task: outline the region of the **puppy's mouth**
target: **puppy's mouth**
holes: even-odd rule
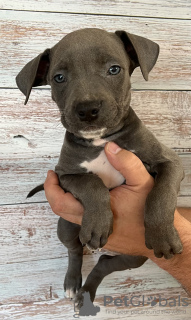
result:
[[[103,136],[107,129],[106,127],[104,128],[97,128],[96,126],[92,125],[85,127],[84,129],[79,131],[80,136],[81,136],[86,139],[99,139]]]

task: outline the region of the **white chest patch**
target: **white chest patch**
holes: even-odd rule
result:
[[[125,179],[121,174],[121,173],[116,170],[109,162],[105,154],[104,149],[97,158],[89,162],[88,161],[84,161],[84,162],[80,164],[81,167],[87,169],[88,172],[91,172],[98,175],[102,180],[106,187],[109,189],[116,187],[122,184],[125,180]]]

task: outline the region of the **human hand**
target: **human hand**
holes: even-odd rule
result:
[[[148,256],[150,252],[145,246],[144,225],[144,208],[146,199],[154,184],[154,181],[145,168],[140,159],[130,152],[125,150],[121,150],[117,145],[110,141],[105,148],[105,152],[110,162],[116,169],[122,173],[126,180],[126,184],[113,189],[110,193],[111,197],[111,206],[114,217],[113,232],[109,238],[107,243],[103,248],[125,254],[143,255]],[[74,223],[81,224],[83,213],[83,206],[69,193],[62,190],[59,184],[57,176],[53,171],[49,171],[48,176],[45,182],[44,187],[47,199],[49,202],[54,213]]]
[[[149,256],[152,252],[145,245],[144,211],[145,203],[147,196],[154,185],[154,180],[150,174],[147,171],[140,159],[134,154],[130,152],[119,148],[113,143],[106,144],[105,152],[110,163],[123,175],[126,180],[126,184],[120,186],[110,191],[111,206],[113,214],[113,232],[110,236],[107,243],[104,248],[109,250],[131,255],[140,255]]]
[[[73,223],[79,224],[81,225],[84,209],[82,205],[72,194],[68,192],[64,192],[64,190],[60,187],[58,178],[57,174],[53,171],[49,170],[47,174],[47,177],[44,184],[44,188],[46,197],[51,207],[53,212],[59,216]]]

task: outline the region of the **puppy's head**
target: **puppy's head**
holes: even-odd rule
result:
[[[155,64],[159,53],[159,46],[150,40],[122,31],[118,31],[111,33],[98,29],[82,29],[69,34],[60,41],[51,49],[47,49],[26,65],[20,72],[16,78],[17,85],[21,91],[25,94],[26,98],[25,104],[27,103],[32,87],[49,84],[51,86],[52,98],[57,104],[61,113],[61,122],[68,131],[82,137],[89,139],[94,139],[102,137],[117,131],[123,127],[124,122],[128,115],[128,111],[130,102],[130,77],[133,71],[136,67],[140,66],[144,78],[148,81],[148,75]]]

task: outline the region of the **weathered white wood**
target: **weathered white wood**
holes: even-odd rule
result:
[[[52,259],[64,256],[65,258],[67,255],[67,250],[58,239],[57,234],[57,224],[58,218],[52,211],[50,207],[47,203],[41,204],[35,203],[30,205],[26,204],[0,207],[0,244],[1,248],[0,253],[0,264],[6,264],[16,262],[28,261],[42,259]]]
[[[191,75],[190,72],[190,62],[191,48],[190,44],[191,38],[191,24],[189,20],[158,19],[154,18],[149,19],[145,18],[127,17],[109,16],[68,14],[60,13],[28,12],[22,12],[3,10],[0,11],[1,45],[1,50],[0,63],[2,67],[0,70],[1,86],[6,87],[15,87],[15,83],[14,78],[24,65],[47,47],[51,47],[66,34],[77,29],[87,27],[96,27],[106,29],[109,31],[114,31],[118,29],[124,29],[130,32],[147,37],[154,41],[158,42],[161,47],[159,60],[150,75],[150,81],[144,81],[140,71],[136,70],[133,76],[133,87],[137,89],[178,90],[190,90]]]
[[[37,184],[43,183],[48,170],[53,169],[57,163],[64,135],[64,129],[60,123],[59,114],[57,107],[51,99],[49,90],[34,90],[31,94],[31,98],[27,106],[23,105],[24,97],[19,90],[0,90],[0,107],[1,111],[0,128],[2,133],[0,136],[1,152],[0,156],[1,164],[0,204],[20,203],[25,202],[26,195]],[[132,95],[132,105],[139,116],[160,141],[164,143],[169,147],[177,149],[181,156],[185,170],[186,176],[182,183],[180,195],[185,196],[191,195],[191,158],[189,154],[191,150],[190,140],[191,136],[191,92],[165,92],[143,91],[135,91]],[[44,194],[42,193],[29,200],[33,202],[45,200]],[[190,198],[182,198],[180,204],[187,206],[191,206]],[[5,97],[10,97],[5,101]],[[183,151],[187,152],[185,155]]]
[[[55,300],[37,302],[10,304],[1,306],[0,309],[1,320],[7,320],[11,319],[14,320],[48,320],[63,320],[63,318],[69,320],[74,319],[74,309],[73,302],[62,299],[53,299]],[[103,320],[116,319],[135,319],[139,320],[150,319],[164,320],[164,317],[169,320],[178,320],[182,319],[186,320],[190,320],[190,306],[186,307],[164,307],[160,306],[148,307],[138,306],[140,307],[120,307],[110,306],[104,307],[103,302],[104,296],[96,298],[94,305],[98,305],[100,308],[100,312],[94,317],[89,316],[90,319],[98,319]],[[165,292],[162,290],[157,290],[156,295],[156,299],[160,294],[162,298],[167,299],[168,306],[170,302],[170,298],[174,298],[177,304],[179,299],[176,288],[172,289],[166,289]],[[153,291],[144,292],[145,299],[147,299],[154,296],[155,292]],[[112,298],[124,298],[124,296],[118,295],[117,296],[113,294]],[[186,298],[183,294],[180,290],[180,298]],[[143,292],[137,292],[136,294],[142,296]],[[79,317],[83,320],[87,319],[87,317]],[[130,298],[133,296],[125,294]]]
[[[67,267],[67,258],[54,258],[56,259],[35,260],[27,262],[21,261],[22,262],[0,265],[0,279],[1,283],[0,298],[1,304],[36,302],[37,301],[45,301],[64,298],[63,282]],[[128,270],[121,272],[115,272],[105,278],[98,289],[98,301],[102,302],[99,295],[114,295],[116,296],[132,294],[131,295],[141,294],[141,292],[156,294],[158,290],[165,290],[167,281],[168,283],[168,288],[175,289],[176,287],[177,296],[180,292],[182,296],[186,297],[187,295],[183,290],[181,286],[173,277],[150,261],[147,261],[141,268]],[[91,255],[85,256],[82,271],[84,281],[99,258],[100,253]],[[65,303],[68,304],[66,299],[63,304],[63,308]]]
[[[0,266],[0,276],[2,276],[2,288],[0,293],[2,305],[0,308],[1,319],[5,320],[7,316],[11,316],[11,319],[33,319],[34,316],[36,320],[47,319],[61,319],[61,316],[67,319],[73,319],[74,307],[73,302],[64,299],[62,283],[66,266],[64,259],[52,259],[50,260],[40,260],[27,263],[22,263]],[[131,305],[128,307],[117,307],[113,305],[109,306],[104,306],[104,295],[109,295],[115,298],[120,298],[138,296],[137,301],[134,299],[135,303],[141,301],[143,294],[147,302],[149,297],[159,297],[167,299],[168,305],[173,297],[178,305],[178,297],[187,299],[189,306],[185,307],[174,307],[173,310],[179,310],[185,317],[182,319],[190,319],[185,316],[191,312],[190,300],[185,292],[180,286],[175,279],[159,268],[149,260],[142,268],[121,272],[116,272],[106,277],[98,289],[95,304],[100,306],[100,312],[96,318],[101,319],[117,318],[115,312],[120,313],[120,318],[125,319],[127,315],[121,313],[126,311],[132,318],[136,315],[136,311],[145,312],[139,319],[145,319],[146,311],[152,313],[154,309],[156,314],[161,315],[156,319],[163,319],[161,310],[166,310],[170,311],[170,307],[160,307],[158,303],[155,307],[147,306],[134,307]],[[84,256],[85,268],[83,268],[83,274],[85,275],[89,272],[98,258],[94,256]],[[172,319],[179,319],[175,314]],[[168,289],[165,288],[168,281]],[[3,275],[6,274],[6,279]]]
[[[13,160],[7,160],[5,159],[1,160],[0,171],[1,175],[0,194],[0,205],[6,204],[10,204],[32,202],[46,201],[45,197],[44,192],[41,192],[31,198],[26,200],[27,195],[31,189],[44,182],[46,177],[47,171],[54,169],[58,161],[56,157],[48,159],[47,156],[41,159],[35,155],[33,159],[28,158],[27,159],[23,153],[23,159],[18,158]],[[180,199],[181,206],[191,206],[191,157],[189,154],[181,155],[182,162],[185,172],[185,177],[181,184],[180,195],[183,199]]]
[[[64,130],[60,122],[60,116],[58,108],[51,98],[51,94],[49,90],[33,90],[28,104],[24,107],[24,95],[18,90],[1,89],[0,92],[0,107],[1,111],[0,126],[1,133],[0,137],[1,149],[1,157],[7,159],[7,154],[11,154],[12,159],[17,158],[31,158],[31,154],[34,156],[44,157],[52,156],[50,157],[58,156],[63,140],[64,134]],[[161,142],[172,148],[183,149],[188,152],[191,151],[190,141],[191,137],[191,92],[135,91],[132,95],[131,105],[145,125],[152,131]],[[26,139],[17,137],[22,134]]]
[[[1,114],[4,119],[0,123],[2,134],[0,138],[1,144],[1,155],[6,155],[11,153],[20,158],[24,158],[32,154],[34,158],[43,154],[47,157],[53,155],[58,157],[60,150],[63,140],[65,131],[60,122],[60,115],[57,107],[52,100],[51,97],[50,91],[43,90],[43,93],[39,90],[36,91],[36,102],[29,102],[27,106],[24,106],[24,96],[17,90],[0,90],[1,100]],[[36,140],[37,136],[41,140]]]
[[[34,204],[29,204],[5,206],[0,206],[0,248],[1,246],[0,255],[0,265],[18,263],[34,261],[39,260],[54,259],[62,257],[67,260],[67,250],[57,238],[57,224],[58,218],[52,211],[48,203],[32,203]]]
[[[156,136],[161,142],[172,148],[188,148],[188,152],[191,145],[190,143],[191,139],[191,96],[190,92],[167,92],[145,91],[132,92],[132,98],[131,105],[136,112],[140,118],[145,124]]]
[[[20,319],[25,320],[31,320],[35,318],[35,320],[47,320],[47,316],[49,320],[55,319],[60,320],[65,319],[69,320],[74,319],[73,303],[66,303],[62,300],[57,300],[44,303],[18,304],[2,306],[2,315],[5,314],[5,318],[0,318],[3,320],[7,320],[6,314],[9,312],[11,315],[11,319],[16,320]],[[103,307],[101,305],[101,311],[97,314],[96,318],[89,316],[90,319],[98,319],[103,320],[116,319],[117,314],[117,318],[124,319],[133,319],[136,317],[137,320],[148,319],[148,315],[153,319],[164,320],[164,314],[170,320],[190,319],[190,308],[180,307],[176,309],[171,307],[156,308],[155,306],[154,311],[152,307],[148,308],[139,307],[139,309],[134,307],[130,309],[129,308]],[[174,296],[171,297],[177,300],[174,301],[178,301],[178,297]],[[80,317],[80,319],[84,320],[88,317]],[[163,295],[163,297],[167,297],[168,291],[167,294]],[[100,306],[98,303],[93,303],[96,305]],[[119,296],[122,300],[124,298]]]
[[[67,266],[67,249],[57,240],[56,229],[58,217],[53,214],[48,204],[34,202],[45,201],[44,193],[34,196],[31,204],[25,203],[25,197],[29,190],[37,184],[44,181],[46,170],[53,169],[57,161],[64,134],[64,130],[60,124],[58,109],[51,100],[49,90],[34,90],[27,106],[23,105],[24,97],[18,90],[0,89],[0,108],[1,112],[0,127],[0,204],[13,204],[0,207],[0,284],[0,320],[61,320],[74,318],[73,302],[65,300],[62,285]],[[175,90],[190,90],[191,78],[190,68],[191,42],[191,3],[187,0],[142,0],[103,0],[63,0],[25,0],[0,0],[0,9],[12,9],[0,11],[0,31],[1,35],[0,50],[0,88],[16,88],[14,78],[22,66],[45,48],[52,46],[66,34],[76,29],[86,27],[98,27],[113,31],[121,29],[147,37],[160,44],[161,50],[158,62],[151,74],[148,84],[144,81],[138,68],[132,78],[132,85],[134,89]],[[187,297],[186,293],[172,277],[149,261],[140,269],[115,273],[107,277],[99,287],[96,302],[102,309],[94,318],[102,320],[135,318],[139,320],[149,319],[190,320],[191,308],[191,300],[188,307],[149,307],[103,307],[103,295],[109,295],[120,298],[132,295],[159,296],[168,299],[173,297],[178,301],[178,296]],[[182,184],[178,204],[182,206],[191,206],[191,144],[191,97],[190,92],[141,91],[133,92],[132,105],[139,116],[158,138],[162,142],[180,152],[186,172],[186,176]],[[83,275],[84,280],[101,253],[84,257]],[[15,202],[24,204],[14,206]]]
[[[56,218],[45,205],[36,205],[36,212],[34,204],[29,206],[12,206],[1,212],[1,219],[0,242],[1,246],[0,277],[1,288],[0,293],[0,310],[1,320],[9,319],[10,314],[15,319],[32,319],[33,316],[42,315],[40,319],[44,319],[45,316],[54,314],[56,319],[60,319],[62,313],[72,316],[73,312],[73,303],[65,299],[62,284],[67,268],[67,260],[66,249],[60,244],[56,238]],[[109,319],[107,308],[103,306],[103,295],[109,295],[113,297],[138,296],[152,297],[161,295],[162,298],[171,299],[173,296],[177,301],[180,294],[181,298],[188,297],[176,280],[164,271],[160,269],[151,261],[147,261],[143,267],[129,271],[116,272],[106,277],[98,289],[96,303],[102,308],[98,319]],[[84,281],[101,253],[97,253],[90,256],[84,256],[83,274]],[[137,309],[132,306],[129,308],[121,308],[135,315]],[[141,312],[153,309],[152,307],[141,307]],[[191,304],[191,300],[189,307],[186,307],[186,314],[190,312]],[[156,306],[154,310],[161,310],[161,307]],[[113,312],[119,309],[115,307],[112,307]],[[125,319],[124,314],[120,313],[120,317]],[[178,307],[179,310],[185,310],[185,308]]]
[[[189,0],[174,0],[173,2],[170,0],[156,0],[150,1],[146,0],[140,1],[142,0],[108,0],[104,1],[90,0],[92,1],[86,0],[51,0],[47,1],[29,0],[22,0],[18,2],[14,0],[1,0],[1,9],[9,9],[37,11],[54,12],[82,13],[86,14],[90,13],[94,14],[109,15],[124,15],[128,16],[170,18],[186,19],[190,19],[191,17],[190,3]]]
[[[191,206],[191,196],[189,195],[190,196],[178,197],[177,205],[180,207],[185,207],[190,208]]]

